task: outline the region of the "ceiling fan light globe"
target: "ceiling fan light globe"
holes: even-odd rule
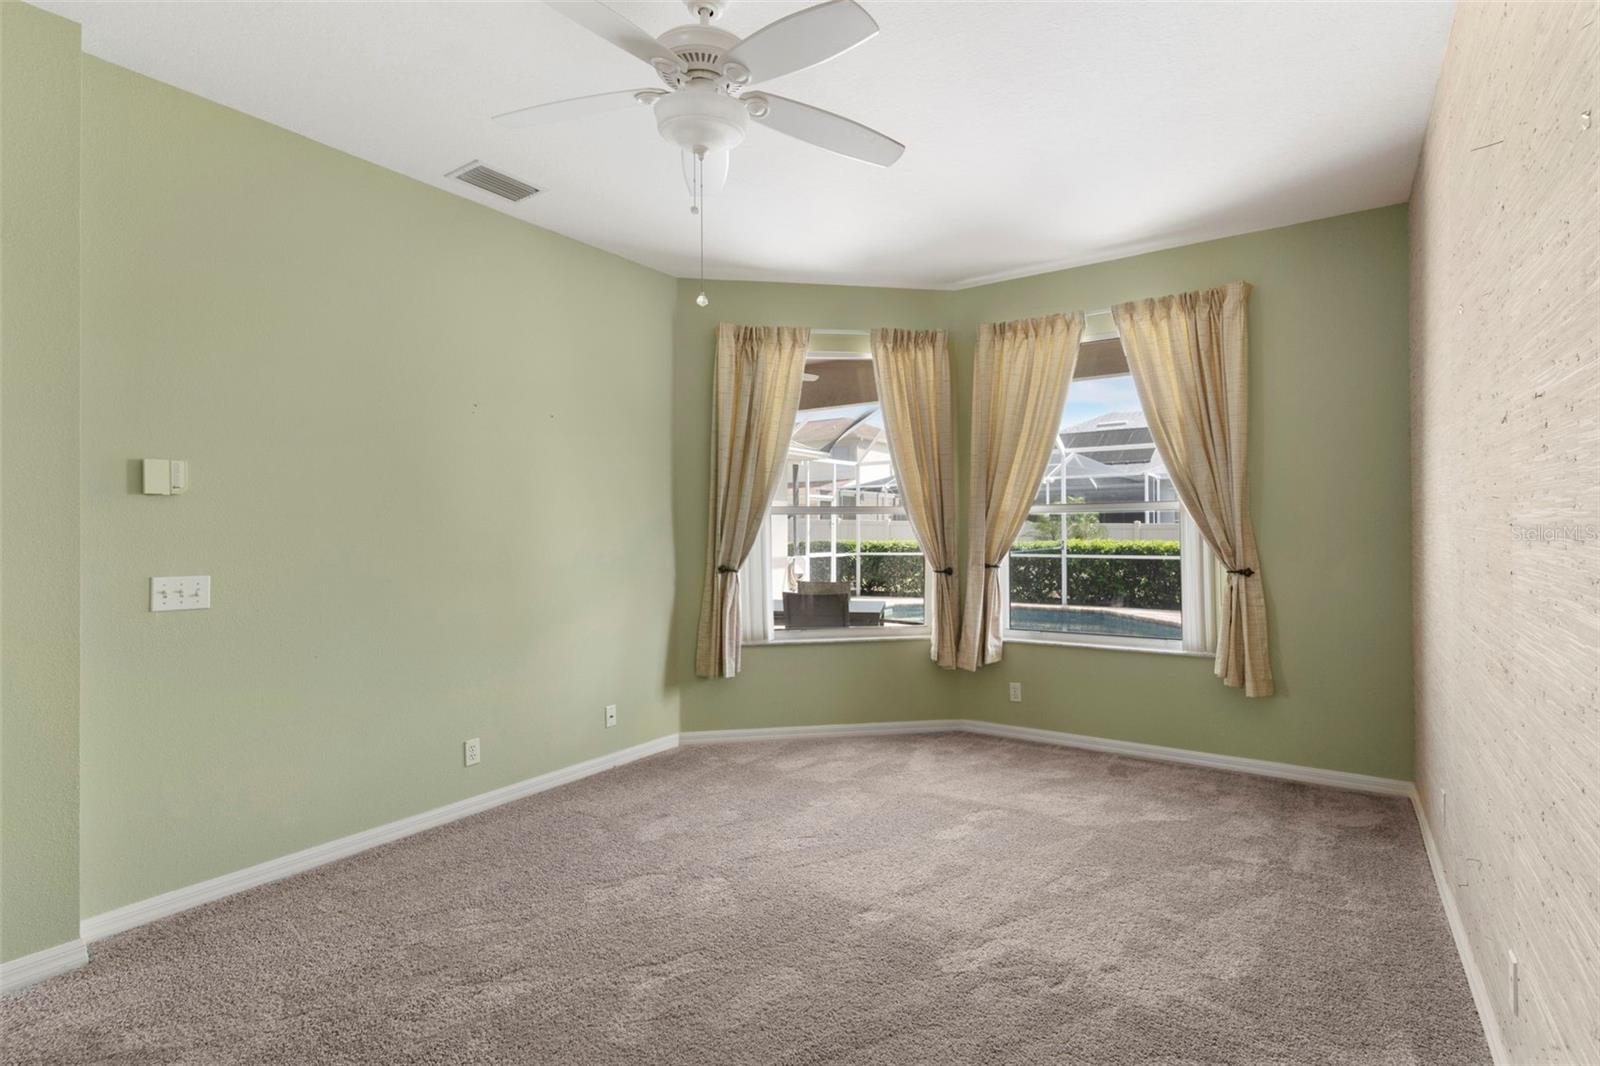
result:
[[[710,153],[728,151],[743,141],[748,125],[749,115],[743,103],[725,95],[711,91],[684,89],[661,98],[654,109],[660,135],[668,142],[690,151]]]

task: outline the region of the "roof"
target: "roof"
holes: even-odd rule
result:
[[[1083,478],[1129,476],[1129,471],[1125,468],[1105,463],[1076,452],[1069,452],[1065,464],[1065,474],[1070,478]]]
[[[1090,481],[1102,479],[1139,478],[1148,474],[1163,477],[1167,476],[1166,466],[1158,454],[1153,453],[1148,461],[1127,463],[1108,464],[1077,452],[1069,452],[1065,464],[1065,475],[1068,481]]]
[[[1116,429],[1148,429],[1148,424],[1142,409],[1124,412],[1113,412],[1104,414],[1061,428],[1060,432],[1064,434]]]

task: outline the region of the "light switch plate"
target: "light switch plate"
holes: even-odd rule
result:
[[[148,495],[175,495],[184,493],[188,486],[188,465],[186,460],[151,459],[147,458],[142,460],[142,493]]]
[[[208,574],[196,576],[152,577],[150,587],[150,611],[155,612],[208,609],[211,605],[211,580]]]
[[[153,459],[147,458],[142,460],[142,493],[148,495],[170,495],[172,491],[171,482],[171,461],[166,459]]]

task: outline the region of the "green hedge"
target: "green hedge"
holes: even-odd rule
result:
[[[1101,538],[1067,541],[1068,554],[1145,556],[1138,559],[1069,559],[1067,563],[1068,604],[1177,610],[1181,599],[1181,567],[1175,562],[1180,553],[1178,541],[1128,541]],[[1015,544],[1011,557],[1011,598],[1014,603],[1061,605],[1060,541],[1022,541]]]
[[[920,547],[914,540],[870,540],[861,542],[862,559],[861,594],[917,598],[924,596],[924,563]],[[837,580],[854,581],[856,542],[840,540],[838,545]],[[810,580],[829,581],[829,559],[812,557]],[[828,540],[812,540],[811,548],[812,553],[827,552],[830,545]],[[914,555],[886,555],[890,552],[914,552]],[[797,545],[790,545],[790,555],[795,554]]]
[[[1176,562],[1159,561],[1180,555],[1178,541],[1130,541],[1099,538],[1086,540],[1069,539],[1066,546],[1071,554],[1147,556],[1140,559],[1068,559],[1069,600],[1071,604],[1177,610],[1180,602],[1181,572]],[[880,553],[921,551],[914,540],[874,540],[862,542],[861,595],[920,597],[924,592],[924,571],[921,555],[888,555]],[[1029,604],[1061,604],[1059,541],[1019,541],[1012,552],[1011,595],[1014,602]],[[855,541],[841,540],[838,545],[837,580],[854,581]],[[812,558],[810,579],[829,580],[828,558]],[[811,552],[828,552],[828,540],[812,540]],[[792,556],[800,546],[792,543],[788,548]]]

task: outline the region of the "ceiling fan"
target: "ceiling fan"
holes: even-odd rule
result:
[[[493,116],[500,125],[520,129],[642,105],[652,107],[661,137],[683,149],[684,177],[695,195],[718,191],[726,180],[730,150],[743,142],[750,120],[830,151],[887,168],[900,158],[905,146],[886,135],[842,116],[773,93],[747,91],[751,86],[822,63],[876,36],[880,27],[854,0],[828,0],[775,21],[744,40],[711,24],[720,17],[729,0],[684,0],[699,23],[675,27],[656,38],[597,0],[549,4],[568,18],[654,67],[666,89],[653,87],[598,94],[537,105]]]

